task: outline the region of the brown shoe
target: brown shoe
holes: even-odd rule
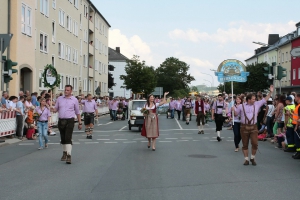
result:
[[[245,160],[244,165],[249,165],[249,161],[247,160]]]
[[[63,156],[61,157],[61,161],[66,161],[67,157],[67,152],[65,151],[63,151]]]
[[[71,164],[71,155],[67,155],[66,162],[66,164]]]
[[[256,166],[257,165],[254,159],[250,159],[251,162],[253,166]]]

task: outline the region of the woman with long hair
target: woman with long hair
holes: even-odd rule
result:
[[[43,98],[41,100],[40,106],[36,108],[36,112],[40,115],[39,116],[37,123],[39,134],[39,146],[41,147],[37,148],[40,150],[43,149],[43,136],[45,140],[45,148],[48,148],[48,122],[50,121],[51,113],[49,109],[46,105],[46,100],[47,99]]]
[[[277,107],[276,105],[275,118],[275,123],[276,121],[278,126],[277,130],[277,134],[280,134],[281,133],[284,126],[284,116],[283,112],[285,105],[286,107],[285,97],[286,99],[285,95],[281,95],[278,100]]]
[[[169,93],[167,92],[164,93],[164,98],[159,102],[161,103],[155,103],[154,101],[154,97],[151,93],[147,98],[147,102],[144,107],[150,113],[144,114],[145,118],[142,130],[141,135],[147,138],[148,140],[148,148],[150,148],[151,144],[151,139],[152,141],[152,151],[155,151],[156,147],[156,139],[159,135],[158,118],[156,111],[157,107],[162,105],[166,103],[166,95]]]
[[[241,136],[240,129],[241,123],[240,119],[241,120],[239,115],[235,116],[234,117],[233,131],[234,135],[235,151],[236,152],[240,151],[239,150],[239,144],[241,140]],[[243,101],[240,96],[237,96],[235,102],[234,101],[234,106],[231,108],[235,110]]]

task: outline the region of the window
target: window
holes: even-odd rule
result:
[[[77,91],[77,78],[73,78],[73,90],[76,91]]]
[[[95,44],[95,49],[98,50],[98,39],[96,37]]]
[[[281,63],[285,62],[284,61],[284,53],[282,53],[281,56]]]
[[[49,4],[48,0],[40,0],[40,12],[46,16],[48,16],[49,10],[48,11]]]
[[[56,0],[52,0],[52,6],[55,10],[56,8]]]
[[[297,79],[296,78],[296,69],[293,69],[293,80]]]
[[[42,78],[43,71],[39,71],[39,88],[44,88],[43,77]]]
[[[66,20],[66,27],[68,31],[70,28],[70,20],[69,15],[67,15]]]
[[[80,39],[80,56],[82,56],[82,39]]]
[[[101,74],[102,65],[100,61],[99,62],[98,64],[99,68],[99,74]]]
[[[63,10],[59,9],[59,24],[64,27],[65,25],[65,17],[64,19],[65,15],[65,12]]]
[[[83,91],[87,91],[87,79],[84,79],[83,84]]]
[[[96,90],[98,85],[98,81],[95,81],[94,86],[94,90]]]
[[[286,62],[288,62],[289,58],[288,59],[289,56],[287,51],[286,54]]]
[[[85,4],[84,6],[84,17],[87,18],[88,18],[88,8]]]
[[[64,77],[65,76],[61,75],[61,81],[59,86],[59,90],[63,90],[64,88]]]
[[[102,45],[101,41],[100,40],[99,43],[99,52],[101,55],[102,52],[102,48],[103,50]]]
[[[98,17],[96,15],[95,20],[95,28],[98,29]]]
[[[300,79],[300,68],[298,68],[298,79]]]
[[[78,10],[78,0],[74,0],[74,5]]]
[[[31,30],[32,18],[31,8],[26,5],[27,4],[22,4],[21,11],[21,32],[29,36],[31,36],[32,32]]]
[[[82,14],[80,14],[80,31],[82,28]]]
[[[98,62],[99,61],[95,60],[95,65],[94,63],[95,67],[95,71],[98,71]]]
[[[40,33],[40,51],[47,53],[48,51],[47,44],[48,46],[48,35],[44,33]]]
[[[88,88],[89,88],[89,92],[91,92],[91,88],[92,84],[91,85],[92,82],[89,78],[88,85],[89,83]]]
[[[107,83],[104,83],[104,92],[107,92]]]
[[[53,21],[52,24],[52,42],[55,43],[55,32],[56,34],[55,27],[55,21]]]
[[[56,56],[52,55],[52,60],[51,58],[52,63],[51,61],[53,67],[54,65],[55,67],[55,57]]]

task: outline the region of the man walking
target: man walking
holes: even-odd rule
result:
[[[227,105],[222,94],[219,94],[218,96],[218,100],[216,100],[212,107],[212,120],[215,120],[217,136],[218,143],[219,142],[222,140],[220,136],[220,132],[222,129],[223,123],[226,116],[227,110]]]
[[[175,105],[176,107],[175,102],[172,97],[170,99],[169,108],[171,115],[171,119],[175,118],[174,117],[175,107]]]
[[[296,107],[292,116],[293,116],[293,122],[292,122],[295,128],[294,131],[294,140],[295,144],[296,154],[295,154],[291,157],[295,159],[300,159],[300,125],[299,127],[300,121],[300,94],[297,94],[295,98],[296,102],[297,103],[298,103],[297,107]]]
[[[203,125],[204,127],[205,121],[204,123],[205,119],[205,115],[206,115],[204,107],[204,102],[199,95],[197,98],[197,101],[195,103],[195,113],[197,116],[197,121],[198,131],[199,129],[198,134],[204,134]]]
[[[113,120],[116,121],[117,114],[116,114],[118,109],[118,105],[119,101],[118,102],[116,96],[113,100],[113,101],[110,102],[111,105],[112,115]]]
[[[57,100],[55,106],[53,110],[54,112],[58,112],[59,117],[58,124],[58,128],[60,132],[61,139],[61,143],[63,147],[63,155],[61,159],[61,161],[66,161],[67,164],[71,164],[72,139],[72,136],[75,122],[74,117],[76,114],[78,121],[78,129],[81,130],[82,126],[81,117],[79,109],[79,104],[77,99],[73,96],[72,95],[73,87],[70,85],[66,85],[65,88],[64,92],[64,96],[60,96]]]
[[[81,102],[84,106],[83,110],[84,116],[85,133],[87,134],[86,138],[88,139],[92,139],[92,135],[94,123],[94,119],[95,115],[94,115],[96,112],[96,118],[98,118],[98,112],[97,103],[92,99],[92,95],[90,94],[87,95],[87,100],[82,100]]]
[[[256,101],[256,99],[255,94],[250,94],[246,96],[246,103],[243,103],[236,107],[232,107],[232,111],[234,111],[235,116],[240,116],[241,118],[241,129],[240,129],[243,146],[243,152],[245,160],[244,165],[249,165],[248,150],[249,139],[251,139],[252,150],[251,155],[250,162],[251,160],[252,165],[256,165],[255,157],[257,149],[258,149],[258,129],[256,124],[257,122],[257,117],[260,107],[264,105],[271,96],[271,95],[273,91],[273,85],[271,85],[270,88],[270,92],[266,97],[259,101]]]

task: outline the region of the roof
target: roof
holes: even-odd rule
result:
[[[119,53],[115,50],[109,47],[109,59],[107,60],[112,61],[124,61],[129,60],[127,57],[120,53]]]

